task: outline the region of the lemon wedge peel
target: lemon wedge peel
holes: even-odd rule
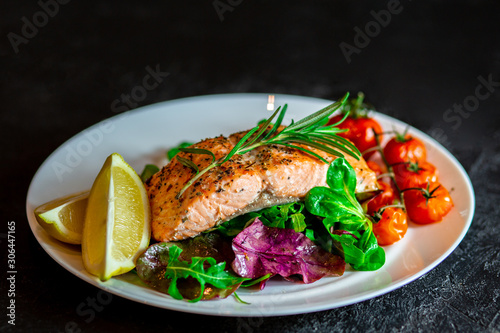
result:
[[[34,214],[39,225],[51,236],[63,242],[76,245],[81,244],[86,209],[89,195],[89,191],[84,191],[53,200],[40,206],[35,209]]]
[[[119,154],[115,153],[107,158],[91,189],[83,231],[82,246],[83,263],[88,272],[105,281],[114,276],[125,273],[133,269],[138,256],[148,247],[150,238],[150,222],[151,216],[149,202],[145,188],[139,176],[124,160]]]

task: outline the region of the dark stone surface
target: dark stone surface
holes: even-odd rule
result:
[[[370,12],[387,8],[387,2],[321,1],[296,2],[232,1],[234,10],[224,12],[222,22],[211,1],[157,2],[110,1],[88,2],[74,0],[62,6],[16,53],[8,38],[10,32],[22,36],[23,16],[30,21],[42,7],[34,1],[5,1],[1,3],[0,88],[3,157],[0,207],[2,212],[1,249],[7,254],[6,223],[16,221],[17,276],[16,285],[16,327],[6,324],[7,277],[1,279],[1,331],[63,332],[74,324],[84,332],[137,331],[160,331],[175,332],[195,330],[233,332],[271,331],[304,332],[357,332],[361,331],[418,332],[500,332],[499,188],[500,146],[499,85],[470,112],[446,118],[446,110],[474,95],[481,77],[500,82],[500,4],[495,1],[401,1],[401,13],[391,15],[391,20],[348,64],[339,47],[340,42],[354,44],[356,26],[362,28],[374,18]],[[434,136],[456,156],[468,172],[475,188],[477,205],[472,227],[459,247],[438,267],[416,281],[393,292],[362,303],[318,313],[272,318],[220,318],[179,313],[150,307],[116,297],[92,318],[78,314],[78,306],[98,294],[99,290],[80,280],[55,263],[39,246],[28,227],[25,212],[25,197],[32,176],[46,157],[67,139],[94,123],[114,115],[113,101],[142,82],[148,65],[170,74],[136,106],[183,97],[217,93],[246,92],[284,93],[335,99],[347,91],[362,90],[379,111],[398,118]]]

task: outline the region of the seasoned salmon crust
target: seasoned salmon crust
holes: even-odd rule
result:
[[[328,164],[300,150],[278,145],[270,145],[257,148],[243,155],[236,155],[222,165],[206,172],[177,199],[176,196],[184,186],[195,174],[193,170],[183,165],[175,158],[147,181],[146,186],[152,211],[152,237],[158,241],[173,241],[192,237],[238,215],[275,205],[303,200],[310,189],[316,186],[326,186],[326,176]],[[211,150],[217,159],[227,155],[235,145],[247,132],[240,132],[227,137],[221,136],[204,140],[190,147]],[[346,154],[346,159],[355,170],[357,179],[356,192],[370,192],[378,189],[375,173],[368,167],[363,159],[358,160]],[[180,152],[180,156],[194,162],[200,170],[211,164],[212,156]],[[315,149],[307,147],[330,162],[336,157]]]

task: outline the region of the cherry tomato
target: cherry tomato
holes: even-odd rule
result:
[[[394,137],[387,143],[383,150],[383,152],[388,163],[391,165],[398,163],[410,162],[425,161],[426,159],[426,150],[424,144],[419,140],[408,135],[406,135],[403,139],[398,136]]]
[[[382,133],[382,129],[379,123],[372,118],[362,117],[353,118],[349,115],[341,124],[336,126],[341,129],[347,129],[347,131],[337,135],[349,139],[358,149],[362,153],[368,149],[376,146],[376,139],[373,131],[377,132],[376,133]],[[335,124],[343,118],[343,115],[338,115],[333,117],[329,120],[328,125]],[[362,156],[366,159],[373,155],[375,151],[370,151]],[[379,137],[382,141],[382,135],[380,134]]]
[[[370,160],[371,161],[367,161],[367,164],[370,169],[375,172],[375,173],[377,177],[387,172],[386,167],[379,164],[374,161]]]
[[[396,164],[393,168],[396,182],[400,190],[413,187],[426,187],[428,182],[433,183],[438,181],[438,172],[435,166],[428,162],[424,161],[413,163],[408,163]]]
[[[416,190],[409,190],[404,192],[404,196],[405,204],[408,216],[412,221],[418,224],[427,224],[441,221],[444,216],[451,210],[454,205],[450,195],[446,188],[439,183],[430,183],[424,191]]]
[[[390,245],[398,241],[403,238],[406,233],[408,228],[407,219],[406,213],[400,208],[393,207],[389,207],[383,210],[381,219],[377,223],[373,223],[373,231],[377,239],[378,245]]]
[[[367,212],[370,216],[384,206],[392,204],[396,198],[396,196],[392,186],[385,182],[379,181],[379,184],[382,190],[382,191],[374,197],[368,201],[367,206]]]

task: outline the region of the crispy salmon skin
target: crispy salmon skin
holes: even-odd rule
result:
[[[152,235],[156,241],[173,241],[192,237],[238,215],[270,206],[303,200],[310,189],[316,186],[326,186],[326,176],[328,164],[300,150],[277,145],[258,147],[243,155],[236,155],[222,165],[210,170],[202,176],[177,199],[176,196],[184,186],[195,174],[193,170],[183,165],[175,158],[147,181],[146,186],[152,211]],[[240,132],[227,137],[221,136],[204,140],[193,145],[192,148],[207,149],[214,153],[216,159],[227,155],[246,132]],[[358,160],[346,154],[346,159],[355,170],[357,179],[356,192],[370,192],[378,189],[375,173],[368,167],[363,159]],[[180,152],[180,156],[190,160],[201,170],[212,162],[212,156]],[[307,147],[330,162],[336,157],[315,149]]]

